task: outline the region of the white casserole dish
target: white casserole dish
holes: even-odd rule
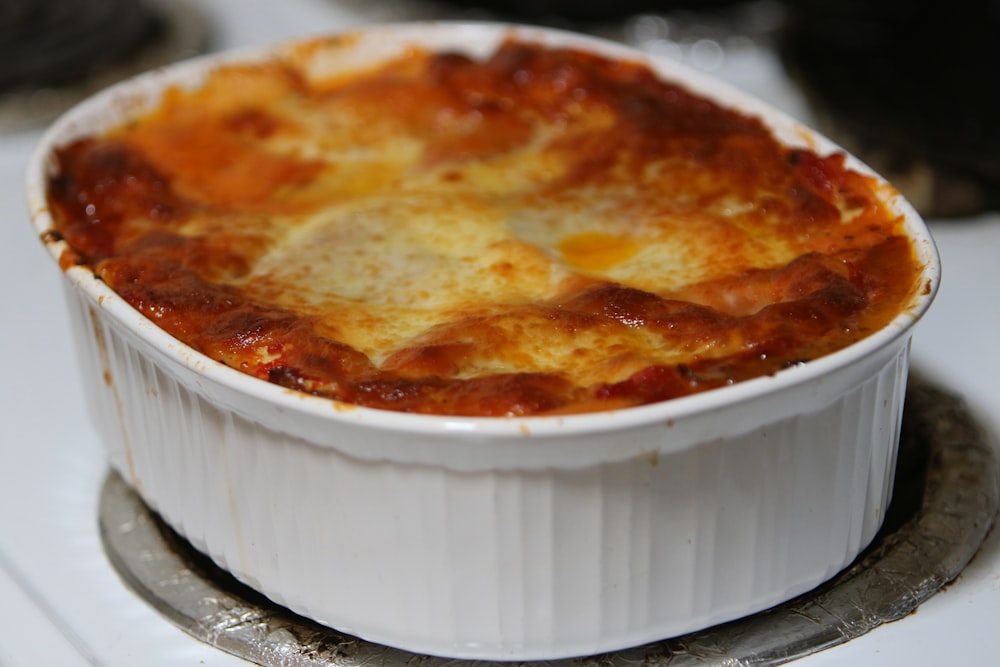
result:
[[[757,611],[806,591],[837,573],[867,545],[880,527],[892,486],[912,327],[929,306],[938,287],[939,265],[933,242],[915,211],[898,196],[891,204],[905,218],[924,267],[923,290],[891,325],[844,350],[776,374],[694,396],[621,411],[556,417],[462,418],[405,414],[353,407],[290,391],[239,373],[188,348],[141,316],[83,266],[65,270],[68,298],[91,411],[111,464],[170,525],[235,576],[292,610],[359,637],[414,651],[458,658],[513,660],[549,659],[609,651],[698,629]],[[79,136],[107,128],[150,106],[168,83],[194,83],[216,62],[268,56],[263,50],[193,60],[113,87],[71,110],[48,130],[29,162],[27,190],[34,225],[57,260],[65,245],[51,234],[45,192],[53,148]],[[486,24],[416,24],[368,27],[323,66],[338,67],[389,57],[411,43],[486,53],[512,31],[523,38],[642,60],[642,56],[614,44],[556,31]],[[826,153],[837,147],[760,102],[673,64],[653,62],[659,73],[723,104],[763,118],[784,141]]]

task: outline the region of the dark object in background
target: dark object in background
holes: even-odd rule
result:
[[[490,11],[501,17],[522,20],[543,20],[556,17],[569,20],[586,21],[595,21],[627,18],[632,15],[645,12],[659,12],[676,9],[701,9],[736,4],[747,0],[449,0],[449,4],[466,7],[472,7]]]
[[[790,73],[805,90],[819,119],[820,129],[887,176],[927,216],[961,216],[1000,206],[1000,44],[1000,0],[800,0],[788,3],[788,22],[782,38],[781,55]]]
[[[96,69],[126,58],[158,34],[162,26],[157,16],[138,0],[0,0],[0,92],[56,86],[84,78]]]

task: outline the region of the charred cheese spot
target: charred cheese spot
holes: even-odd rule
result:
[[[554,414],[618,408],[687,395],[770,373],[841,348],[887,324],[919,289],[917,261],[900,219],[884,204],[885,185],[846,168],[844,158],[783,147],[758,120],[718,106],[656,76],[645,67],[576,51],[509,42],[485,60],[413,50],[379,67],[324,76],[309,68],[351,45],[319,41],[272,62],[218,67],[196,90],[170,89],[157,109],[103,136],[86,137],[62,148],[48,189],[55,230],[68,244],[65,265],[84,263],[157,325],[213,358],[282,387],[376,408],[439,414],[488,415]]]

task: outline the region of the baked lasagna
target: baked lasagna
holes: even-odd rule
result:
[[[484,58],[414,47],[375,66],[318,74],[310,67],[314,54],[337,45],[319,39],[263,62],[220,65],[195,87],[172,87],[152,109],[104,134],[82,137],[61,147],[47,190],[56,233],[67,243],[62,266],[85,265],[140,312],[173,336],[211,358],[266,381],[350,405],[419,413],[476,416],[548,415],[617,409],[671,399],[774,373],[840,349],[887,325],[919,289],[919,261],[885,183],[847,167],[845,156],[786,146],[759,119],[718,105],[655,74],[646,64],[510,38]]]

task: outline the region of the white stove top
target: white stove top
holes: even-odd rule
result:
[[[106,470],[101,448],[85,414],[57,271],[29,226],[22,188],[25,161],[41,130],[0,134],[0,266],[5,268],[0,289],[0,348],[5,355],[0,389],[0,666],[157,665],[231,666],[248,664],[188,637],[125,588],[105,558],[97,531],[97,499]],[[944,261],[944,278],[940,296],[914,337],[914,368],[965,397],[996,440],[1000,440],[1000,394],[994,386],[1000,374],[1000,260],[1000,211],[963,221],[930,221]],[[891,665],[992,664],[1000,652],[1000,534],[997,530],[959,579],[908,616],[848,643],[793,663],[805,667]],[[242,46],[356,25],[379,18],[359,0],[201,0],[195,3],[211,23],[216,49]],[[802,116],[800,101],[774,74],[774,62],[761,54],[755,60],[726,64],[716,73]]]

